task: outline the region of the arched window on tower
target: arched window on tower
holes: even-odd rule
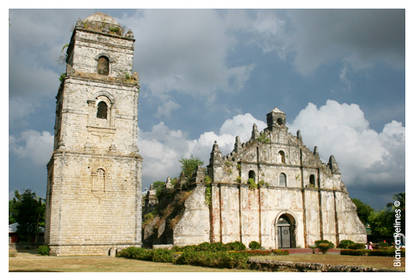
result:
[[[98,104],[97,109],[97,113],[96,117],[102,119],[107,119],[108,107],[107,105],[104,101],[100,101]]]
[[[105,170],[101,168],[98,168],[95,173],[92,174],[93,178],[93,186],[92,191],[98,192],[102,192],[105,191]]]
[[[279,151],[278,155],[279,153],[279,162],[284,164],[285,163],[286,163],[285,159],[285,155],[284,151]]]
[[[105,56],[101,56],[100,58],[99,56],[97,70],[98,74],[104,75],[108,75],[109,73],[109,59]]]
[[[253,170],[250,170],[248,174],[249,179],[253,179],[254,181],[255,182],[256,182],[256,178],[255,173]]]
[[[315,177],[312,173],[312,175],[310,175],[309,179],[309,183],[311,187],[315,187]]]
[[[283,186],[285,187],[287,186],[287,182],[286,175],[287,174],[281,173],[279,177],[279,186]]]

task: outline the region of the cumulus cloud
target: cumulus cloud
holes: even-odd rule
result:
[[[173,112],[179,109],[181,106],[175,102],[171,100],[166,100],[168,101],[164,102],[158,106],[157,111],[155,115],[159,118],[167,118],[171,116],[172,112]]]
[[[61,10],[57,11],[49,10],[10,10],[10,32],[9,73],[10,117],[15,121],[23,119],[32,113],[45,101],[41,98],[51,98],[57,93],[59,76],[64,70],[64,63],[59,63],[59,58],[62,54],[61,50],[64,44],[68,42],[72,30],[73,24],[77,19],[91,12],[90,11],[80,10]]]
[[[341,104],[333,100],[327,100],[326,104],[320,107],[310,103],[298,113],[292,124],[288,124],[293,134],[300,128],[305,144],[311,149],[316,145],[323,161],[327,162],[330,155],[334,155],[341,169],[346,184],[361,185],[377,184],[384,186],[392,184],[404,184],[405,164],[405,129],[400,122],[392,121],[386,124],[380,133],[370,128],[369,123],[366,119],[363,112],[357,104]],[[224,121],[218,132],[211,131],[205,132],[195,139],[188,138],[185,133],[180,130],[171,130],[162,122],[154,126],[150,132],[141,132],[140,147],[144,160],[144,182],[148,183],[157,180],[163,180],[168,176],[177,176],[180,169],[178,159],[193,155],[201,159],[204,163],[208,165],[212,144],[217,141],[223,154],[231,152],[234,146],[235,136],[240,136],[242,141],[247,141],[250,137],[253,123],[257,124],[259,130],[265,129],[266,125],[263,121],[256,119],[250,113],[237,115]]]
[[[192,95],[211,95],[220,90],[229,92],[236,91],[243,87],[252,69],[252,65],[240,65],[232,66],[227,64],[227,57],[235,41],[235,37],[226,30],[223,18],[219,16],[218,12],[213,10],[144,10],[121,18],[120,21],[132,29],[138,39],[135,43],[135,64],[142,78],[144,84],[150,89],[152,93],[157,95],[173,90]]]
[[[375,184],[385,185],[394,183],[403,184],[405,171],[405,129],[400,122],[394,121],[386,124],[380,133],[370,128],[369,124],[359,106],[355,104],[341,104],[333,100],[327,100],[326,104],[319,108],[311,103],[299,113],[290,126],[292,132],[300,129],[305,143],[309,147],[318,146],[321,157],[326,161],[332,153],[335,157],[342,172],[345,183],[354,185]]]
[[[240,136],[242,141],[247,141],[251,134],[251,128],[255,122],[259,130],[265,128],[266,124],[262,121],[255,119],[250,113],[236,115],[230,119],[224,121],[218,133],[212,131],[204,132],[196,139],[190,139],[180,130],[174,130],[170,129],[162,122],[156,125],[148,132],[142,131],[140,134],[139,146],[141,153],[144,158],[143,169],[144,185],[156,180],[163,180],[168,176],[177,176],[180,170],[179,160],[183,157],[195,156],[199,158],[206,164],[208,164],[210,154],[214,141],[217,141],[223,154],[230,153],[234,146],[235,136]]]
[[[37,166],[45,166],[50,158],[52,152],[53,146],[53,136],[47,131],[43,131],[41,132],[33,130],[26,130],[16,137],[12,135],[10,137],[10,151],[15,154],[20,158],[29,160]]]

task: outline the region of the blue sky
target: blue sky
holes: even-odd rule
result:
[[[100,10],[114,17],[120,23],[133,31],[136,39],[135,46],[134,71],[139,72],[141,87],[138,124],[140,131],[138,146],[144,158],[143,179],[145,189],[152,181],[178,175],[180,158],[195,155],[207,163],[212,144],[216,139],[224,153],[231,151],[236,134],[246,141],[254,122],[262,130],[265,126],[265,115],[276,106],[286,113],[289,128],[293,134],[300,128],[305,144],[311,149],[317,144],[322,159],[326,161],[331,154],[335,155],[350,195],[366,202],[379,209],[392,199],[392,194],[405,191],[405,10],[268,10]],[[55,100],[59,83],[58,78],[66,67],[61,59],[63,46],[69,42],[73,26],[77,19],[86,17],[98,10],[10,10],[9,45],[9,192],[30,188],[43,197],[46,190],[46,164],[52,152]]]

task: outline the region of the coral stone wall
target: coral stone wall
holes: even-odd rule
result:
[[[236,137],[234,151],[223,157],[217,144],[213,144],[208,171],[213,180],[212,187],[211,204],[209,208],[209,220],[203,218],[181,221],[179,230],[174,230],[174,240],[180,240],[180,245],[196,244],[192,241],[228,242],[237,241],[243,242],[246,246],[252,241],[257,241],[267,248],[279,248],[279,230],[277,223],[280,217],[288,218],[290,225],[291,247],[310,247],[316,240],[325,239],[337,244],[345,238],[358,242],[366,242],[366,232],[356,213],[356,209],[347,192],[333,156],[326,165],[320,160],[316,146],[313,152],[303,145],[300,133],[295,137],[289,133],[286,126],[284,113],[276,108],[268,116],[268,127],[259,134],[254,126],[251,139],[244,144]],[[199,239],[186,239],[180,237],[189,233]],[[209,239],[205,233],[208,224],[210,232]],[[197,196],[190,196],[189,200],[204,198]],[[194,209],[186,208],[185,213],[191,213]],[[204,228],[204,233],[200,232],[199,228]],[[248,182],[253,179],[254,184]],[[188,202],[189,206],[194,202]]]
[[[141,170],[142,158],[138,153],[137,142],[138,131],[137,126],[139,87],[136,79],[127,81],[123,78],[113,78],[132,72],[133,40],[82,29],[76,26],[68,52],[70,65],[57,95],[54,151],[48,166],[46,225],[45,239],[53,255],[114,255],[116,251],[127,246],[141,246]],[[108,56],[110,63],[109,76],[97,74],[97,63],[100,55]],[[104,118],[98,116],[98,105],[103,101],[107,110]]]

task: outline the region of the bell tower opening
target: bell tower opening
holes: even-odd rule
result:
[[[109,75],[109,59],[105,56],[100,56],[98,60],[98,64],[97,69],[98,74],[103,75]]]

